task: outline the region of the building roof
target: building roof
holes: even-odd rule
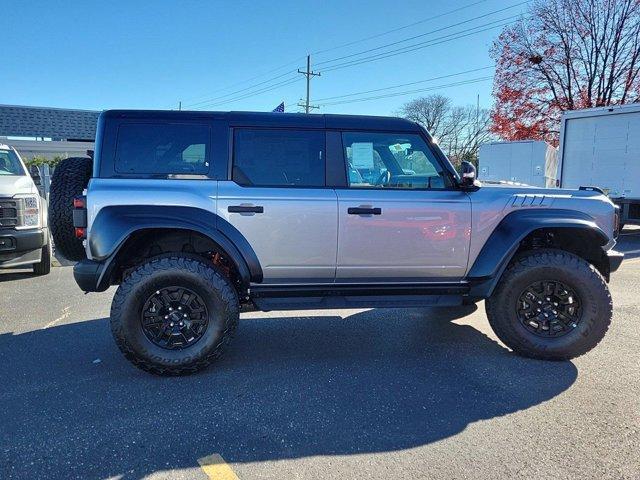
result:
[[[94,140],[99,112],[95,111],[41,107],[7,105],[0,105],[0,136],[35,137],[47,137],[55,139]]]

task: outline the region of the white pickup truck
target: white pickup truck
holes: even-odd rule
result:
[[[19,155],[13,148],[0,143],[0,268],[13,268],[31,266],[35,275],[47,275],[50,271],[51,265],[52,249],[47,220],[47,204],[41,196],[36,185],[39,179],[35,169],[32,177]]]

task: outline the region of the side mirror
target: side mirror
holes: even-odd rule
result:
[[[479,185],[477,181],[477,171],[475,166],[471,162],[465,161],[461,161],[461,183],[463,187],[478,187]]]
[[[42,181],[39,169],[36,165],[31,165],[29,168],[30,174],[36,186],[40,186],[42,185]]]

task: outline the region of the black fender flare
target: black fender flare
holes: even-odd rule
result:
[[[519,247],[522,240],[535,230],[546,228],[568,228],[582,230],[588,233],[589,237],[601,247],[610,241],[608,235],[597,225],[592,217],[585,213],[578,211],[559,209],[529,209],[515,211],[504,217],[488,238],[474,262],[467,275],[467,279],[471,285],[471,296],[482,298],[490,296],[504,271]]]
[[[94,261],[104,262],[106,267],[100,279],[100,283],[104,282],[114,266],[113,261],[120,250],[129,238],[136,232],[149,229],[181,229],[195,231],[209,238],[221,248],[236,268],[243,283],[248,286],[250,282],[262,282],[263,272],[257,256],[247,240],[239,231],[223,218],[207,210],[195,207],[148,205],[114,205],[102,208],[91,225],[89,240],[89,250]]]

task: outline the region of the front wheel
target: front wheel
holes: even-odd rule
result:
[[[576,255],[557,249],[542,249],[522,253],[515,258],[504,273],[493,294],[486,302],[486,310],[490,325],[500,340],[516,353],[526,357],[549,360],[567,360],[584,354],[597,345],[605,335],[612,318],[612,300],[605,280],[595,267]]]
[[[118,346],[127,359],[143,370],[162,375],[175,375],[192,373],[206,367],[221,354],[223,348],[230,340],[237,326],[239,315],[239,304],[237,294],[229,280],[219,271],[201,259],[180,255],[153,258],[136,268],[120,285],[113,299],[111,310],[111,330]]]
[[[34,274],[40,276],[47,275],[51,272],[52,251],[52,247],[50,239],[48,244],[42,247],[41,254],[41,261],[33,265],[33,270]]]

